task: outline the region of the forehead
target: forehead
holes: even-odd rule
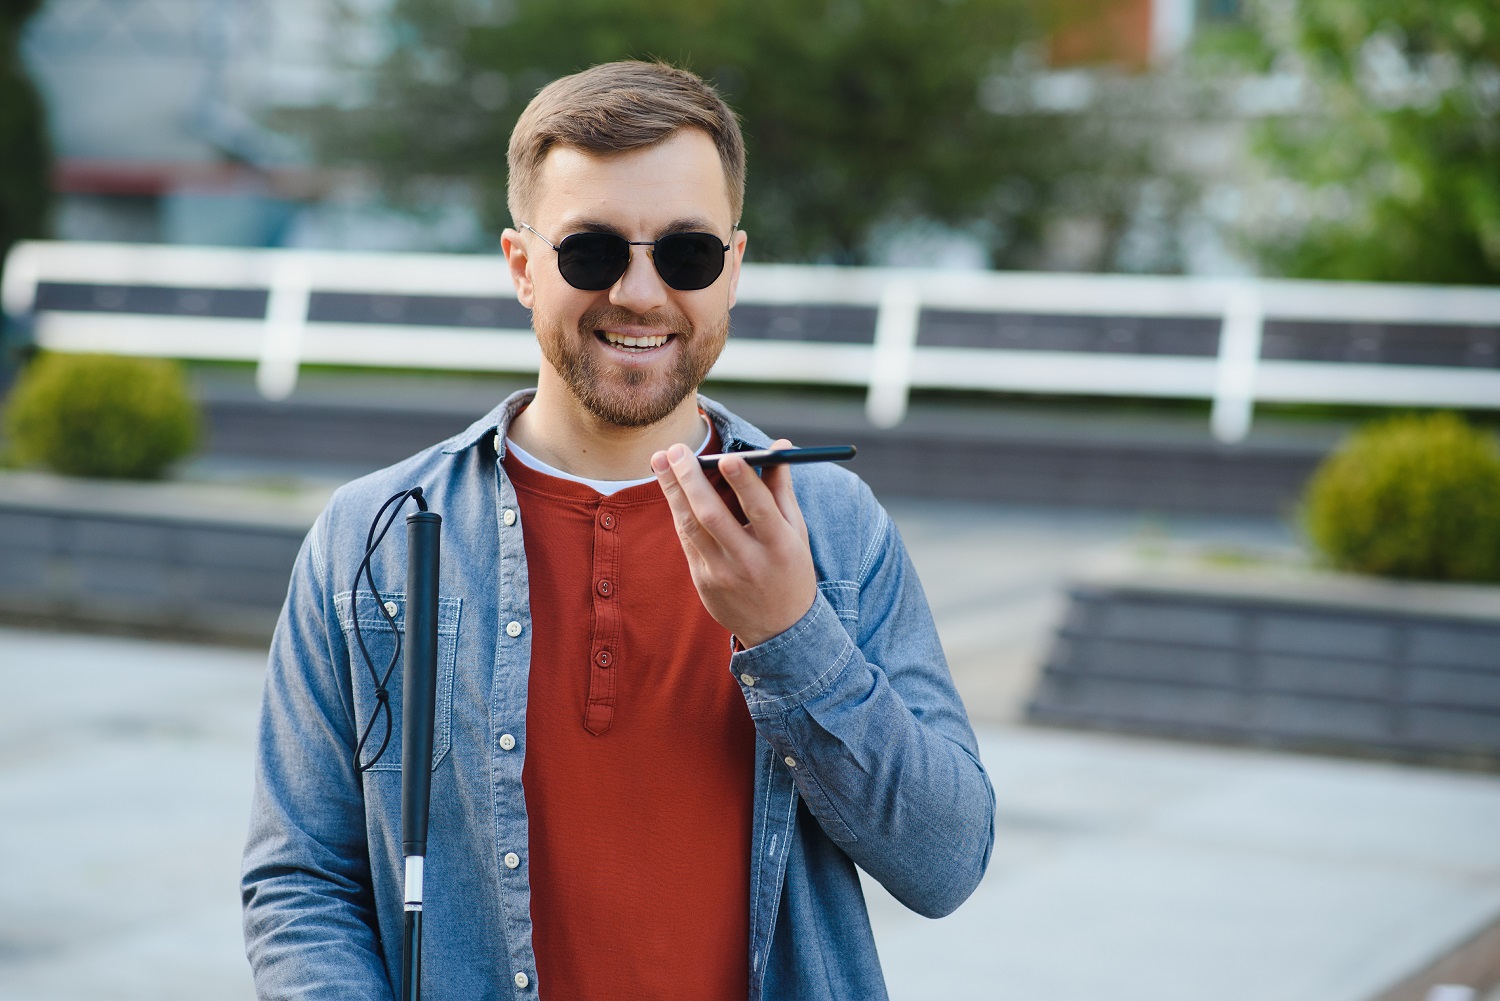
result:
[[[570,147],[553,147],[540,166],[534,215],[541,223],[565,227],[581,221],[604,222],[623,231],[654,236],[654,229],[677,221],[696,220],[726,233],[733,223],[727,182],[716,146],[707,134],[697,129],[682,129],[656,144],[629,152],[599,155]]]

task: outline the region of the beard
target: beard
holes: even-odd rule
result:
[[[689,394],[694,393],[722,352],[729,330],[728,312],[712,327],[696,331],[681,312],[656,311],[640,314],[615,306],[604,306],[584,312],[574,330],[535,315],[534,324],[542,354],[561,377],[576,400],[599,421],[627,429],[651,426],[667,418]],[[674,363],[665,370],[638,368],[614,369],[601,359],[590,343],[596,329],[619,325],[643,325],[670,332],[677,347]]]

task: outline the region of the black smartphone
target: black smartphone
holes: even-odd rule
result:
[[[829,461],[847,461],[855,457],[856,449],[853,445],[844,445],[774,450],[770,449],[712,454],[699,456],[700,466],[706,470],[716,469],[720,459],[731,455],[741,457],[750,467],[761,467],[785,463],[803,463]]]

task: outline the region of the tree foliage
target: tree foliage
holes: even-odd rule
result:
[[[1286,274],[1304,277],[1461,283],[1500,283],[1500,6],[1490,0],[1299,0],[1285,8],[1284,48],[1308,79],[1310,112],[1285,116],[1267,127],[1260,145],[1272,168],[1304,189],[1290,224],[1261,233],[1257,242],[1267,264]]]
[[[50,155],[42,103],[26,74],[18,50],[21,28],[40,5],[41,0],[0,0],[0,152],[0,237],[0,260],[15,240],[43,236],[50,196],[48,178]]]
[[[467,178],[479,192],[489,228],[508,225],[504,194],[506,145],[514,120],[537,90],[551,80],[600,62],[623,58],[660,59],[689,68],[715,83],[742,118],[750,161],[744,227],[752,234],[751,255],[762,259],[862,262],[870,257],[873,238],[913,222],[958,228],[985,243],[994,263],[1021,267],[1036,260],[1051,220],[1081,213],[1103,222],[1107,231],[1097,266],[1109,267],[1152,165],[1143,144],[1102,115],[997,113],[984,102],[985,88],[1008,68],[1014,52],[1045,37],[1048,26],[1031,0],[644,0],[627,4],[603,0],[397,0],[395,43],[376,76],[374,101],[362,114],[340,113],[318,127],[334,157],[376,166],[397,185],[432,177]]]

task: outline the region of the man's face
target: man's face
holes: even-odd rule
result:
[[[611,232],[631,241],[652,241],[674,232],[708,232],[731,244],[721,276],[709,287],[685,293],[668,287],[655,270],[646,247],[634,247],[627,272],[609,289],[595,292],[573,288],[559,274],[556,253],[533,233],[507,231],[503,241],[520,302],[533,310],[533,323],[545,361],[571,394],[597,419],[622,427],[643,427],[665,419],[692,394],[719,356],[726,339],[745,242],[743,233],[731,234],[732,218],[724,173],[713,140],[697,129],[683,129],[656,145],[627,153],[598,156],[570,148],[553,148],[542,165],[536,201],[526,222],[555,245],[576,232]]]

